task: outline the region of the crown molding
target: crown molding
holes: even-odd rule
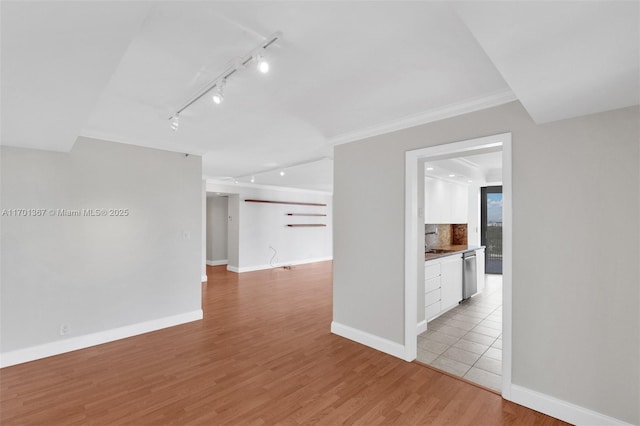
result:
[[[505,104],[519,99],[509,88],[489,95],[468,99],[464,101],[429,110],[419,113],[406,116],[399,119],[352,132],[342,134],[329,139],[328,142],[331,145],[340,145],[384,134],[457,116]]]

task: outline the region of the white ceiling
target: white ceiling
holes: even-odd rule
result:
[[[456,10],[534,120],[539,124],[633,105],[640,103],[640,53],[639,40],[640,2],[636,1],[526,1],[522,2],[472,2],[456,3]]]
[[[432,160],[425,162],[425,176],[449,181],[465,185],[470,184],[481,186],[502,181],[502,148],[496,149],[484,149],[464,156],[454,155],[442,159]]]
[[[203,155],[203,174],[214,178],[248,180],[253,174],[257,183],[331,190],[332,145],[515,99],[514,93],[536,121],[545,122],[639,103],[638,2],[534,2],[530,3],[486,2],[177,2],[15,2],[1,2],[2,67],[2,144],[63,151],[71,149],[78,134],[155,148]],[[279,30],[284,36],[268,50],[273,70],[265,76],[247,68],[228,79],[225,102],[218,107],[205,97],[182,114],[178,133],[169,129],[167,117],[195,92],[272,33]],[[283,177],[278,174],[280,168],[292,166]]]

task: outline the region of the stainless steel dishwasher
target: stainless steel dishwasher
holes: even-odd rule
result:
[[[477,274],[476,255],[475,251],[472,251],[463,253],[463,301],[469,298],[477,292]]]

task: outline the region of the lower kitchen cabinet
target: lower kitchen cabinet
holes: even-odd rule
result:
[[[427,321],[427,322],[431,320],[440,315],[441,311],[441,303],[439,299],[438,301],[429,305],[426,305],[425,310],[425,317]]]
[[[454,254],[425,262],[425,319],[429,321],[440,315],[458,304],[462,297],[462,258],[461,254]]]
[[[462,299],[462,271],[463,263],[461,255],[455,255],[442,258],[441,267],[441,307],[443,311],[449,310],[451,308],[457,306]]]

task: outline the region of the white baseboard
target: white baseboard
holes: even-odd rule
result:
[[[332,333],[364,345],[404,360],[406,356],[405,346],[403,345],[380,337],[333,321],[331,324],[331,331]]]
[[[6,367],[81,349],[106,343],[186,323],[203,319],[203,310],[194,311],[162,318],[125,326],[100,332],[85,335],[7,352],[0,354],[0,368]]]
[[[228,264],[228,260],[226,259],[222,259],[224,260],[206,260],[206,264],[209,266],[215,266],[226,265]]]
[[[207,282],[208,280],[208,279],[207,275],[202,275],[201,278],[201,282]]]
[[[233,266],[229,265],[228,264],[226,270],[233,272],[238,273],[240,272],[238,267]]]
[[[426,331],[427,329],[427,321],[425,320],[421,321],[417,324],[417,335],[418,335]]]
[[[523,387],[511,384],[511,400],[516,403],[564,421],[569,423],[583,426],[587,426],[591,425],[595,426],[616,425],[632,426],[625,422],[588,409]]]
[[[325,257],[321,258],[307,259],[302,260],[285,262],[280,262],[272,264],[261,265],[242,267],[232,269],[232,268],[228,266],[227,269],[231,271],[240,273],[247,272],[270,269],[278,268],[286,266],[295,266],[299,265],[333,260],[333,257]]]
[[[510,384],[510,400],[516,403],[569,423],[583,426],[603,426],[607,425],[624,426],[632,425],[623,421],[565,401],[516,385]],[[405,347],[400,344],[333,321],[331,325],[331,332],[335,334],[404,360],[405,356]],[[419,334],[422,327],[426,330],[426,321],[421,321],[417,326]]]

